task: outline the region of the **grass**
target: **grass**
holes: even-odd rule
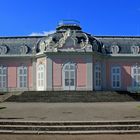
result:
[[[140,108],[140,104],[139,106],[136,107],[139,108]]]

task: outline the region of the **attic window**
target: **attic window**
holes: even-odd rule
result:
[[[0,46],[0,54],[6,54],[8,50],[7,46],[3,45],[4,46]]]
[[[26,45],[24,45],[20,47],[20,53],[23,54],[27,54],[28,52],[28,46]]]
[[[132,46],[131,48],[131,52],[134,54],[138,54],[139,52],[139,46]]]
[[[119,52],[119,46],[118,45],[115,45],[111,46],[111,52],[114,54],[118,54]]]

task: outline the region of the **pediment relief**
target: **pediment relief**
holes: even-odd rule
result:
[[[39,49],[41,53],[48,51],[47,50],[47,49],[51,49],[50,50],[54,48],[55,44],[55,42],[54,42],[52,37],[50,37],[46,39],[40,41],[39,45]]]
[[[59,41],[58,48],[61,49],[66,49],[68,48],[72,50],[72,51],[75,50],[75,52],[78,48],[78,50],[82,49],[80,50],[85,50],[91,48],[92,48],[92,46],[89,42],[89,40],[88,36],[84,33],[79,33],[79,34],[74,31],[69,30],[67,31],[64,33],[63,32],[63,36]],[[71,49],[72,48],[74,49]]]
[[[64,47],[69,47],[67,48],[75,47],[77,44],[77,39],[72,37],[68,37],[65,41]]]
[[[39,53],[50,52],[66,52],[64,51],[71,52],[88,52],[97,51],[101,51],[101,44],[93,37],[85,33],[80,31],[80,32],[73,30],[68,29],[68,30],[64,32],[56,32],[56,33],[49,36],[41,40],[40,39],[39,46]]]
[[[75,47],[76,46],[78,41],[76,37],[76,33],[75,32],[70,30],[69,28],[65,33],[62,33],[62,37],[63,36],[59,41],[58,44],[58,48],[62,48]]]

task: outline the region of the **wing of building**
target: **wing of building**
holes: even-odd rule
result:
[[[32,91],[41,90],[45,91],[50,90],[58,91],[63,90],[82,90],[86,91],[97,90],[107,90],[132,91],[136,91],[140,90],[140,37],[130,36],[94,36],[84,32],[80,26],[76,23],[62,23],[57,26],[55,33],[45,36],[29,37],[31,36],[21,37],[0,37],[0,91]]]

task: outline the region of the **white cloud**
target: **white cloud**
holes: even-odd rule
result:
[[[35,32],[34,32],[28,35],[31,36],[46,36],[55,32],[54,30],[50,31],[44,31],[39,33]]]

